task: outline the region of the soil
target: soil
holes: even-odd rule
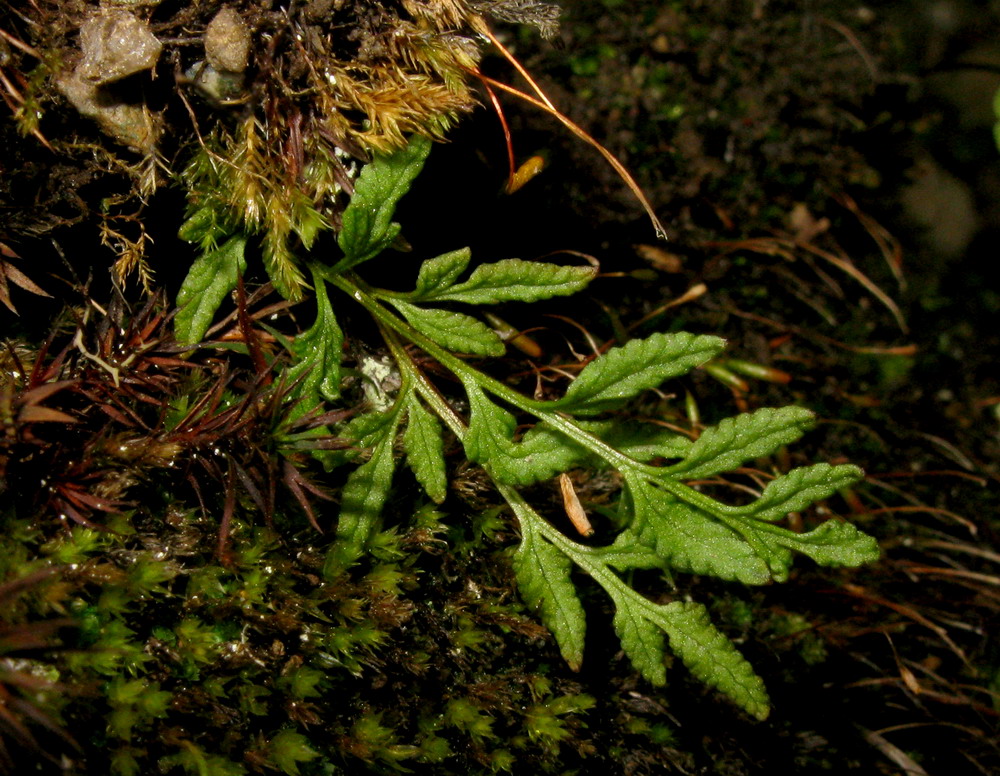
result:
[[[1000,84],[995,43],[1000,18],[959,3],[893,3],[876,8],[839,3],[617,2],[575,3],[567,9],[559,47],[511,33],[507,41],[552,101],[627,164],[667,225],[670,241],[659,245],[634,196],[592,148],[569,137],[556,121],[503,98],[519,160],[542,153],[549,167],[520,192],[485,209],[465,211],[455,197],[458,232],[488,256],[509,255],[524,234],[536,235],[538,255],[568,247],[594,254],[610,277],[571,314],[601,341],[703,283],[708,292],[655,318],[653,325],[723,334],[738,357],[791,372],[786,386],[753,380],[747,392],[701,385],[704,415],[739,406],[801,402],[827,419],[803,456],[829,460],[846,455],[866,469],[870,480],[857,494],[860,520],[883,540],[885,559],[879,567],[840,577],[803,570],[791,585],[750,596],[755,610],[802,616],[830,652],[811,669],[802,639],[766,632],[775,622],[754,624],[762,648],[746,647],[768,666],[769,686],[778,687],[775,718],[765,726],[744,727],[668,703],[680,723],[683,756],[625,764],[624,773],[793,773],[993,773],[998,769],[995,563],[971,559],[996,547],[1000,388],[996,368],[1000,298],[990,269],[996,258],[1000,169],[988,101]],[[498,179],[505,166],[500,133],[480,114],[436,162]],[[484,64],[527,89],[498,57]],[[611,276],[649,268],[652,256],[655,278]],[[897,316],[873,291],[877,286],[900,308]],[[518,317],[516,326],[546,326],[544,320]],[[776,244],[790,238],[799,245],[784,253]]]

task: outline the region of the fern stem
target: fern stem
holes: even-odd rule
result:
[[[535,416],[609,463],[627,477],[631,474],[651,479],[680,500],[722,522],[746,540],[761,557],[769,557],[766,548],[741,521],[728,514],[724,505],[684,484],[659,475],[659,470],[639,462],[586,431],[559,413],[542,409],[537,402],[467,364],[385,308],[375,296],[362,287],[360,279],[327,272],[326,279],[356,300],[376,319],[402,372],[415,382],[421,395],[460,440],[464,438],[466,426],[413,361],[395,335],[400,335],[418,346],[464,381],[468,381],[488,391],[509,404]],[[594,573],[593,564],[584,562],[574,550],[573,559],[590,573]],[[497,484],[506,499],[505,486]],[[564,541],[570,541],[552,527]],[[549,531],[542,531],[550,541]]]
[[[471,381],[509,404],[533,415],[549,424],[606,461],[621,471],[641,469],[641,464],[573,423],[561,415],[542,408],[541,403],[526,396],[497,380],[470,366],[387,310],[353,278],[338,274],[326,273],[327,280],[352,297],[375,317],[380,324],[391,329],[420,347],[461,379]]]
[[[454,434],[461,440],[467,428],[463,421],[441,395],[398,340],[396,333],[383,329],[383,335],[395,360],[400,368],[404,381],[410,381],[419,393]]]

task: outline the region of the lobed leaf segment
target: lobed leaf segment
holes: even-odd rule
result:
[[[688,484],[769,455],[800,437],[814,423],[811,412],[794,406],[742,414],[705,430],[697,440],[593,418],[720,355],[725,343],[715,336],[660,332],[611,350],[590,362],[557,400],[530,399],[455,355],[500,356],[506,348],[498,335],[476,317],[437,304],[489,305],[509,301],[535,301],[580,291],[594,278],[597,269],[509,259],[479,266],[462,282],[471,258],[466,248],[424,261],[412,292],[372,288],[355,269],[387,249],[401,229],[392,219],[396,205],[422,167],[431,141],[417,136],[396,155],[376,157],[360,174],[338,238],[340,259],[307,261],[318,303],[315,323],[291,345],[293,363],[286,373],[304,412],[339,396],[343,336],[327,289],[341,290],[374,317],[399,372],[400,387],[386,403],[354,417],[338,434],[370,453],[349,475],[342,493],[336,547],[326,559],[326,573],[332,578],[364,555],[378,528],[397,464],[396,445],[401,438],[406,463],[431,500],[441,503],[447,491],[443,428],[458,438],[469,460],[481,464],[519,520],[521,539],[513,560],[519,591],[554,635],[565,661],[579,669],[584,659],[586,622],[572,569],[582,570],[607,593],[615,607],[613,626],[625,653],[640,673],[655,686],[666,683],[666,645],[703,682],[717,689],[760,720],[769,714],[769,701],[763,683],[733,644],[711,622],[704,604],[680,600],[652,601],[632,588],[620,574],[635,569],[658,569],[709,575],[754,586],[787,579],[794,551],[826,566],[855,566],[878,559],[877,542],[848,523],[833,518],[804,534],[777,525],[783,517],[828,497],[863,476],[857,466],[819,464],[795,469],[772,480],[754,501],[737,506],[724,503]],[[624,482],[618,507],[621,530],[610,544],[592,547],[570,539],[526,502],[517,488],[551,478],[587,462],[613,467]],[[178,328],[188,340],[202,336],[227,284],[234,285],[241,269],[241,244],[232,238],[207,259],[217,268],[209,277],[203,262],[195,264],[181,294],[192,310],[178,317]],[[457,377],[469,406],[467,418],[457,413],[406,348],[414,345]],[[535,418],[535,425],[517,439],[515,411]]]

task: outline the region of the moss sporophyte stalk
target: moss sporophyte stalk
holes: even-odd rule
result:
[[[159,3],[38,6],[30,44],[4,31],[18,62],[31,57],[75,109],[145,161],[126,167],[133,191],[108,200],[101,238],[121,248],[117,274],[145,270],[148,233],[126,237],[120,223],[142,223],[143,201],[166,176],[186,194],[187,210],[178,234],[199,251],[177,294],[175,314],[154,294],[140,310],[86,301],[44,348],[9,348],[3,361],[1,466],[5,484],[0,541],[0,762],[16,772],[20,757],[120,776],[151,773],[221,776],[273,772],[309,776],[347,771],[514,772],[516,763],[561,770],[594,755],[586,722],[601,700],[553,672],[543,643],[547,631],[574,672],[609,635],[644,683],[663,688],[676,663],[758,721],[770,714],[768,693],[748,660],[683,588],[685,574],[756,586],[787,581],[795,552],[822,566],[857,566],[878,559],[876,540],[834,516],[799,532],[780,524],[860,480],[861,470],[848,464],[760,470],[747,498],[732,504],[703,484],[795,443],[815,422],[810,410],[792,406],[744,412],[688,436],[664,425],[622,419],[630,401],[707,365],[735,376],[743,362],[718,361],[726,345],[718,336],[662,331],[595,352],[528,395],[489,372],[508,352],[492,308],[577,295],[598,278],[597,265],[507,259],[475,264],[468,248],[424,259],[406,290],[374,285],[387,253],[404,244],[396,208],[422,170],[432,145],[474,101],[469,82],[508,88],[476,70],[483,39],[510,55],[486,27],[485,15],[552,31],[557,9],[549,3],[460,0],[371,4],[337,1],[279,9],[252,3],[177,11]],[[173,110],[194,120],[178,173],[164,157],[164,123]],[[31,81],[14,95],[21,131],[46,143]],[[626,722],[631,733],[669,744],[672,729],[635,713]],[[170,54],[178,91],[157,96],[148,80]],[[275,305],[249,283],[257,260],[283,301]],[[604,478],[599,505],[573,484],[588,475]],[[557,113],[538,88],[532,102]],[[137,215],[120,209],[132,196]],[[607,621],[594,613],[610,601]]]

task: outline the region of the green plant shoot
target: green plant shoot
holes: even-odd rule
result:
[[[730,640],[714,627],[703,604],[682,600],[653,601],[633,589],[622,574],[633,569],[659,569],[712,576],[753,586],[786,580],[795,552],[825,566],[856,566],[879,558],[876,541],[848,523],[833,518],[802,534],[778,524],[788,513],[800,511],[862,478],[856,466],[819,463],[776,476],[750,503],[731,506],[688,483],[734,469],[794,442],[814,424],[811,412],[795,406],[744,413],[704,430],[697,440],[599,419],[645,391],[687,373],[721,354],[725,343],[715,336],[659,332],[612,349],[588,363],[559,399],[543,401],[527,397],[478,369],[458,354],[495,358],[506,351],[500,336],[473,314],[454,310],[450,305],[537,301],[579,292],[596,277],[597,268],[508,259],[478,266],[464,279],[472,256],[463,248],[423,261],[413,291],[401,292],[372,287],[355,270],[387,249],[401,231],[393,212],[424,163],[431,143],[419,136],[395,154],[375,157],[358,178],[337,241],[342,256],[325,261],[313,255],[305,261],[317,297],[316,321],[292,346],[293,361],[287,372],[306,411],[339,397],[343,335],[335,314],[342,304],[359,304],[375,320],[399,374],[399,386],[380,407],[360,413],[340,433],[369,454],[348,476],[341,497],[337,547],[326,560],[331,577],[363,555],[379,529],[381,512],[390,495],[400,439],[405,462],[432,501],[441,502],[446,496],[445,432],[459,441],[468,459],[483,467],[517,518],[520,536],[513,563],[520,592],[553,634],[565,661],[579,669],[585,657],[586,616],[572,571],[578,568],[607,593],[616,608],[612,625],[631,664],[654,686],[666,683],[665,652],[668,646],[697,678],[723,693],[757,719],[766,718],[770,705],[763,683]],[[601,546],[586,545],[567,537],[523,498],[518,488],[551,478],[579,465],[594,463],[617,470],[623,483],[616,507],[620,531]],[[197,261],[182,289],[178,330],[185,341],[197,341],[207,329],[213,313],[244,267],[242,238],[232,237]],[[468,413],[458,413],[406,346],[414,346],[454,375],[463,391]],[[534,426],[518,437],[515,428],[530,417]]]

